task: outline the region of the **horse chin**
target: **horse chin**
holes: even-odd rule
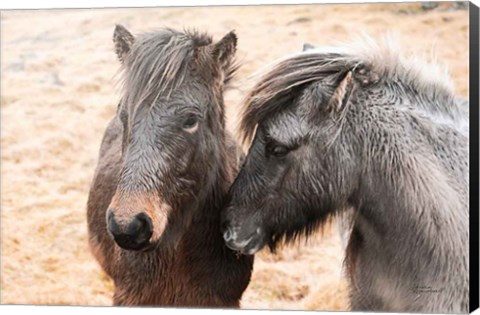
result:
[[[167,228],[159,237],[155,239],[151,239],[150,241],[152,248],[148,250],[150,250],[158,248],[169,249],[171,249],[176,250],[184,234],[182,230],[180,229],[171,228]]]
[[[152,251],[157,248],[157,242],[149,242],[146,246],[139,250],[141,252],[145,252],[147,253]]]
[[[266,240],[264,235],[256,233],[243,240],[232,240],[226,241],[226,246],[232,250],[237,252],[243,255],[253,255],[262,249],[266,244]]]
[[[261,243],[256,244],[252,247],[247,247],[239,251],[243,255],[253,255],[260,251],[265,245],[265,242],[261,242]]]

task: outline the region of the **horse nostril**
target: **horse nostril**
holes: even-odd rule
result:
[[[127,226],[125,233],[127,235],[131,236],[135,236],[141,233],[143,229],[144,229],[146,225],[145,220],[138,219],[136,216]]]
[[[227,228],[224,233],[223,236],[224,240],[227,242],[228,242],[234,239],[235,236],[231,228]]]
[[[108,229],[114,237],[116,243],[121,247],[126,249],[137,250],[147,246],[153,233],[153,224],[151,218],[144,213],[137,214],[132,221],[122,228],[121,228],[116,220],[113,212],[109,210],[108,217]]]
[[[137,239],[149,240],[153,233],[153,226],[152,221],[150,217],[144,213],[139,213],[135,218],[129,225],[127,228],[127,233],[125,234],[129,234],[133,236],[137,236]]]

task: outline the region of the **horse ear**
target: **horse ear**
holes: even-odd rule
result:
[[[351,93],[353,89],[354,83],[353,76],[351,71],[349,71],[336,88],[328,102],[327,110],[334,113],[342,111],[342,110],[347,103]]]
[[[310,50],[315,49],[315,46],[309,43],[304,43],[303,46],[302,51],[304,52]]]
[[[117,24],[114,31],[113,38],[115,49],[117,56],[122,63],[124,62],[126,57],[130,51],[132,45],[134,41],[134,37],[124,26]]]
[[[218,42],[213,46],[212,54],[214,59],[218,61],[224,69],[228,68],[232,61],[236,51],[237,41],[237,36],[233,30],[227,34]]]

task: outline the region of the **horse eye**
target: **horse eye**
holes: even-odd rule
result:
[[[185,120],[183,124],[183,128],[188,130],[189,129],[195,129],[198,123],[198,121],[197,117],[193,116],[190,116]]]
[[[285,146],[281,145],[276,145],[272,147],[271,147],[269,151],[270,154],[276,157],[282,157],[288,154],[290,150]]]

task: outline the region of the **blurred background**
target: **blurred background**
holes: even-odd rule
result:
[[[86,201],[104,128],[115,112],[120,95],[116,84],[119,65],[113,49],[112,36],[115,23],[122,24],[135,34],[165,26],[176,28],[196,28],[207,31],[217,40],[234,28],[238,36],[238,56],[242,65],[232,89],[225,94],[229,128],[234,128],[238,107],[247,88],[241,80],[277,58],[301,50],[305,41],[319,46],[347,40],[363,32],[377,39],[388,33],[396,34],[406,51],[429,56],[434,50],[437,61],[449,68],[458,95],[468,98],[469,57],[468,34],[468,6],[464,3],[414,3],[382,4],[295,5],[180,8],[46,10],[1,12],[1,291],[1,304],[16,304],[111,305],[113,284],[101,270],[87,248]],[[242,308],[348,310],[347,287],[342,272],[343,255],[337,229],[332,225],[308,241],[281,249],[275,256],[265,251],[257,254],[252,280],[242,299]]]

